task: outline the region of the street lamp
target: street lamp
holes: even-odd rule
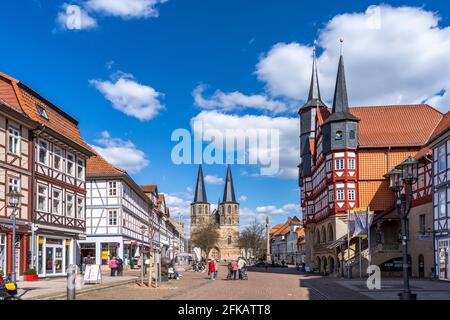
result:
[[[386,175],[390,178],[390,187],[395,196],[395,206],[401,221],[402,235],[403,263],[402,262],[403,270],[403,292],[398,295],[403,300],[416,300],[416,294],[412,294],[411,291],[409,281],[409,268],[410,270],[408,255],[409,227],[408,229],[408,216],[411,209],[412,201],[413,184],[417,183],[418,175],[418,167],[419,163],[416,158],[410,156]]]
[[[8,197],[9,201],[9,206],[13,208],[13,210],[11,216],[12,221],[13,219],[12,241],[12,264],[11,279],[15,284],[16,280],[16,262],[15,264],[16,256],[16,244],[16,211],[20,205],[23,195],[16,191],[10,191],[6,196]]]

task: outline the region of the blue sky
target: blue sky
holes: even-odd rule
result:
[[[102,0],[65,1],[24,0],[1,2],[0,38],[4,47],[0,51],[0,70],[23,81],[79,120],[83,136],[114,163],[127,169],[138,183],[158,185],[160,191],[166,193],[175,213],[182,211],[186,219],[197,172],[197,165],[174,165],[171,160],[171,151],[175,144],[170,138],[176,128],[190,129],[191,119],[201,119],[220,130],[226,129],[227,122],[248,127],[261,124],[281,130],[281,172],[273,177],[259,176],[257,168],[244,165],[233,165],[236,194],[240,198],[244,223],[269,214],[274,223],[283,222],[288,216],[301,213],[298,207],[299,192],[295,175],[298,150],[298,122],[296,112],[306,96],[310,72],[313,39],[318,38],[319,74],[324,99],[330,103],[337,64],[339,37],[343,36],[350,101],[354,105],[427,102],[446,112],[450,101],[446,93],[450,85],[448,68],[450,35],[448,28],[450,8],[441,1],[389,1],[380,7],[369,7],[378,3],[366,1],[268,1],[122,0],[125,6]],[[204,166],[204,172],[214,184],[206,185],[210,203],[216,203],[223,189],[219,178],[224,178],[226,169],[223,165]],[[67,5],[76,5],[84,15],[79,30],[68,29],[64,23]]]

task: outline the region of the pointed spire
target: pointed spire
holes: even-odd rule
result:
[[[203,175],[202,167],[203,166],[199,165],[198,175],[197,180],[195,192],[194,203],[207,203],[207,199],[206,192]]]
[[[325,122],[330,122],[344,120],[348,120],[359,121],[359,119],[350,113],[345,76],[344,61],[342,53],[342,47],[343,39],[340,39],[341,45],[340,49],[341,53],[339,61],[333,102],[332,113]]]
[[[223,203],[228,202],[236,202],[236,201],[233,182],[231,170],[231,167],[228,163],[227,168],[226,180],[223,197]]]
[[[321,99],[319,82],[318,75],[317,61],[316,54],[316,46],[317,42],[315,41],[314,40],[313,55],[313,59],[312,70],[310,86],[308,97],[308,100],[303,107],[311,106],[312,107],[324,107],[325,105],[322,101]]]

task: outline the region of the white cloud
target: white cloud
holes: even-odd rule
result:
[[[220,90],[216,90],[213,95],[208,98],[204,98],[203,94],[206,88],[204,85],[199,85],[194,89],[193,94],[194,100],[196,105],[204,109],[219,109],[225,111],[229,111],[243,109],[254,109],[272,112],[273,113],[279,113],[287,110],[286,104],[281,101],[272,100],[265,95],[246,95],[238,91],[227,93],[225,93]]]
[[[137,148],[131,141],[126,141],[119,138],[114,138],[105,130],[101,135],[101,139],[96,140],[94,145],[91,146],[104,158],[113,165],[133,174],[141,171],[149,165],[150,161],[146,157],[145,153]]]
[[[114,108],[130,116],[132,116],[142,121],[149,120],[157,116],[160,110],[164,109],[164,107],[159,100],[162,95],[153,88],[139,83],[129,74],[121,73],[116,73],[116,79],[102,81],[104,80],[90,80],[89,82],[99,90],[112,104]]]
[[[169,0],[88,0],[86,3],[86,8],[92,11],[98,12],[105,15],[116,16],[120,17],[124,19],[158,17],[159,12],[156,6],[163,3],[167,2]]]
[[[243,195],[239,197],[238,200],[242,202],[244,202],[248,200],[248,197],[245,195]]]
[[[386,5],[368,7],[367,12],[342,14],[333,17],[319,33],[318,42],[321,53],[318,59],[319,76],[323,99],[331,103],[334,88],[339,52],[338,38],[345,38],[344,50],[347,84],[351,105],[376,105],[418,103],[426,101],[445,111],[449,110],[450,102],[450,63],[450,27],[439,27],[440,18],[436,13],[413,7],[400,7],[396,8]],[[266,55],[262,56],[256,68],[257,77],[266,84],[266,89],[271,95],[301,100],[306,98],[310,80],[312,47],[297,43],[278,43]]]
[[[57,18],[57,23],[59,27],[63,30],[78,30],[91,29],[97,27],[97,21],[92,17],[83,9],[79,6],[65,3],[62,6],[62,11],[58,13]]]
[[[257,213],[274,215],[299,215],[300,208],[298,204],[286,204],[281,207],[277,207],[273,205],[256,207],[256,211]]]
[[[215,129],[221,132],[226,132],[226,130],[241,130],[236,133],[244,133],[242,129],[248,128],[257,129],[273,129],[279,131],[279,149],[274,148],[272,149],[270,145],[265,147],[261,146],[259,151],[264,154],[278,154],[280,162],[280,170],[276,176],[284,178],[297,178],[298,174],[297,166],[300,162],[299,141],[299,132],[298,119],[286,117],[271,117],[260,115],[247,115],[241,116],[224,114],[214,111],[203,111],[195,117],[191,119],[191,125],[197,121],[202,122],[204,131],[211,129]],[[197,131],[193,133],[199,134]]]
[[[224,184],[224,179],[214,175],[206,175],[204,179],[207,184],[217,185],[221,185]]]

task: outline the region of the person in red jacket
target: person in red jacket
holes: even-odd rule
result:
[[[215,280],[214,276],[216,268],[214,259],[211,259],[209,263],[209,270],[210,278],[211,280]]]

